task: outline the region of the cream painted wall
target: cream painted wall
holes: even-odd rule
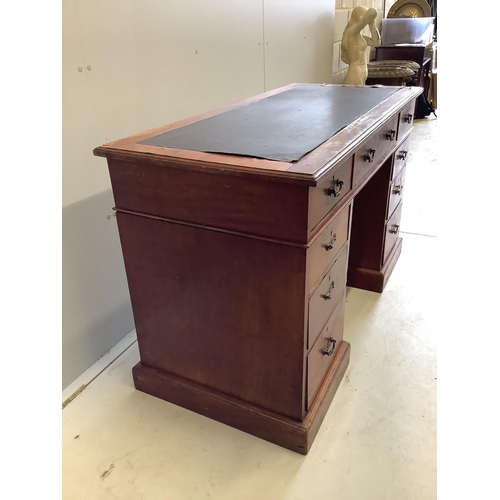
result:
[[[335,9],[334,0],[316,0],[312,1],[294,0],[264,0],[265,73],[264,71],[266,90],[276,88],[292,82],[308,82],[331,83],[331,65],[333,45],[333,34]]]
[[[105,160],[92,155],[92,149],[103,143],[231,103],[292,82],[329,83],[332,74],[333,36],[335,0],[183,0],[63,0],[63,344],[63,389],[134,328],[133,320],[115,218],[112,214],[113,198]]]
[[[136,46],[138,52],[137,69],[140,80],[138,87],[138,131],[158,126],[221,106],[235,102],[264,91],[263,67],[262,10],[262,0],[192,0],[180,2],[160,0],[144,0],[136,4],[135,21]]]

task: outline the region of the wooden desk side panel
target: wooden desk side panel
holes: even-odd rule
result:
[[[218,174],[183,169],[175,166],[161,166],[108,159],[108,163],[115,202],[117,209],[157,216],[179,221],[296,243],[307,243],[308,187],[304,186],[239,177],[222,172]]]
[[[302,420],[304,411],[304,361],[305,287],[306,249],[117,212],[117,217],[135,321],[142,364],[166,372],[297,420]]]

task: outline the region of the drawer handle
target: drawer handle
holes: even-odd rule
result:
[[[404,119],[404,122],[407,123],[411,123],[413,118],[413,114],[407,114]]]
[[[331,293],[334,288],[334,281],[332,281],[326,293],[321,295],[321,297],[325,300],[331,300]]]
[[[339,196],[342,189],[343,183],[343,181],[334,179],[333,182],[334,182],[333,186],[329,187],[327,192],[329,196],[330,196],[338,197]]]
[[[394,224],[390,230],[389,232],[392,234],[397,234],[399,230],[399,225],[395,224]]]
[[[374,157],[376,150],[370,148],[366,154],[364,156],[364,161],[369,163],[373,162]]]
[[[327,344],[323,351],[322,352],[323,355],[331,356],[332,355],[336,344],[336,340],[332,337],[331,337],[327,339]]]
[[[405,160],[406,160],[408,152],[409,151],[402,150],[398,152],[398,159]]]
[[[402,194],[403,186],[401,185],[399,186],[395,186],[393,193],[397,195],[401,195]]]
[[[325,250],[328,251],[332,249],[333,249],[334,243],[336,241],[337,237],[335,232],[329,242],[325,245]]]
[[[396,133],[396,130],[390,130],[386,135],[386,139],[392,141],[394,141]]]

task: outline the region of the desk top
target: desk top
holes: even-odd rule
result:
[[[237,175],[261,175],[278,178],[282,181],[314,185],[323,174],[351,153],[364,139],[387,119],[420,93],[415,87],[380,87],[307,84],[293,84],[260,95],[228,107],[216,110],[103,145],[94,150],[95,155],[112,159],[138,161],[181,168],[225,171]]]
[[[296,161],[331,137],[398,90],[393,87],[381,87],[377,88],[299,85],[261,100],[252,102],[190,124],[149,138],[140,142],[141,144],[195,151],[232,154],[288,162]]]

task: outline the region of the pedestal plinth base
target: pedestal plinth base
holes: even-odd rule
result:
[[[347,286],[377,292],[382,292],[390,276],[401,253],[403,238],[398,238],[382,269],[378,271],[370,269],[354,267],[349,266],[347,277]]]
[[[349,363],[350,351],[350,344],[343,340],[311,408],[302,422],[297,421],[207,388],[173,375],[145,366],[140,362],[133,368],[134,383],[137,389],[154,396],[228,425],[291,450],[305,455],[309,451]]]

